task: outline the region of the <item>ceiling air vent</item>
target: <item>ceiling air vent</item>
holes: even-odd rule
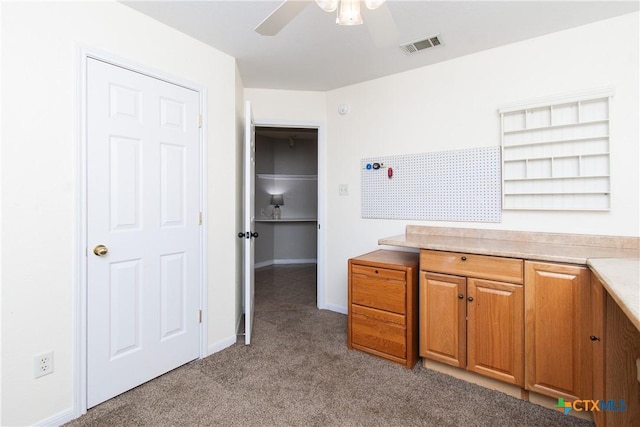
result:
[[[441,44],[439,37],[439,35],[434,35],[436,36],[431,36],[421,40],[410,43],[405,44],[400,46],[403,51],[408,54],[412,54],[425,49],[437,46]]]

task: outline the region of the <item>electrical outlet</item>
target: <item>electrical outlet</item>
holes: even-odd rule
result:
[[[339,187],[339,195],[342,196],[347,196],[349,193],[348,184],[340,184]]]
[[[34,378],[37,378],[53,373],[54,367],[53,352],[48,352],[35,356],[34,361]]]

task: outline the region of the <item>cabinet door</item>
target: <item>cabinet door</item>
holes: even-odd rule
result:
[[[585,267],[557,264],[532,262],[526,261],[525,266],[525,389],[557,398],[561,397],[568,400],[576,400],[590,397],[592,385],[590,331],[590,271]]]
[[[593,366],[593,385],[592,396],[586,397],[594,400],[606,400],[605,391],[605,338],[605,328],[606,306],[606,293],[600,280],[596,277],[594,273],[591,273],[591,316],[592,336],[594,339],[592,341]],[[602,426],[606,425],[606,412],[602,411],[594,411],[593,415],[595,426]]]
[[[467,282],[467,311],[468,315],[467,338],[467,344],[468,370],[512,384],[523,386],[524,374],[523,355],[524,347],[523,314],[523,286],[487,280],[469,278]]]
[[[640,332],[610,295],[606,293],[605,348],[605,389],[601,404],[606,400],[608,405],[615,401],[615,409],[604,411],[606,419],[605,426],[638,426],[640,421],[640,385],[637,380],[637,361],[640,357]]]
[[[458,367],[466,367],[466,278],[462,277],[420,271],[420,278],[419,303],[420,356]]]

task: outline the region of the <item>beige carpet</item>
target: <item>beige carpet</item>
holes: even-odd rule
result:
[[[252,345],[244,346],[241,336],[236,344],[205,359],[193,362],[89,410],[87,414],[67,425],[72,426],[523,426],[592,426],[589,422],[569,416],[423,368],[418,364],[413,370],[346,348],[346,315],[315,309],[315,265],[263,267],[256,272],[256,315]]]

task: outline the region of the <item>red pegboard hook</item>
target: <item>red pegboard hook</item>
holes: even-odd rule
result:
[[[388,178],[391,179],[393,175],[393,169],[390,167],[388,167]]]

